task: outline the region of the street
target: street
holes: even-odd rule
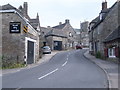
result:
[[[86,50],[72,50],[70,51],[62,52],[55,55],[50,61],[35,67],[27,69],[23,69],[19,71],[14,73],[4,74],[2,77],[2,84],[3,88],[106,88],[106,90],[107,90],[108,85],[106,76],[102,69],[101,69],[95,64],[91,62],[91,61],[84,57],[84,52],[85,54]]]

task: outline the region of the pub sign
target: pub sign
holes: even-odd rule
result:
[[[10,33],[20,33],[21,31],[21,23],[19,22],[10,22]]]

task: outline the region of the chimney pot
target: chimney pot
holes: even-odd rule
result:
[[[59,25],[63,24],[61,23],[63,22],[59,22]]]
[[[27,2],[24,2],[24,6],[23,7],[25,12],[23,13],[28,14],[28,6]]]
[[[107,8],[107,1],[105,0],[105,2],[102,2],[102,10],[108,9]]]
[[[66,18],[65,23],[69,23],[69,19],[67,19]]]

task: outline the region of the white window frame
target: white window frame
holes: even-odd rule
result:
[[[69,37],[72,37],[72,33],[70,31],[69,33]]]
[[[110,48],[108,50],[108,54],[109,58],[116,58],[115,53],[115,47]]]
[[[26,63],[27,65],[27,58],[28,46],[28,41],[30,41],[34,43],[34,62],[35,64],[35,60],[36,56],[35,58],[36,52],[35,54],[36,50],[36,43],[37,41],[31,38],[27,37],[25,37],[25,54],[26,58],[24,60]]]

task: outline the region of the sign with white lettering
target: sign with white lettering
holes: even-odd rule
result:
[[[21,31],[21,23],[19,22],[10,22],[10,33],[20,33]]]

